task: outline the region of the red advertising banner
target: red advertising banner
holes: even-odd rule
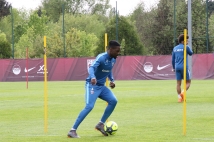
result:
[[[117,61],[113,69],[113,75],[116,80],[164,80],[175,79],[175,74],[176,73],[172,72],[171,57],[170,55],[163,55],[159,56],[121,56],[117,58]],[[0,62],[0,81],[26,81],[27,74],[28,72],[28,81],[44,81],[44,59],[29,59],[28,62],[24,59],[2,59]],[[55,59],[47,59],[47,71],[48,81],[57,81],[80,80],[85,80],[88,75],[88,68],[93,62],[94,58],[59,58]],[[214,54],[197,54],[192,56],[192,75],[193,79],[214,79]]]

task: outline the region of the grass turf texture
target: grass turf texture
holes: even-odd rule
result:
[[[48,132],[44,133],[44,82],[29,82],[29,89],[26,89],[26,82],[0,82],[0,142],[62,142],[75,141],[82,142],[103,141],[113,142],[120,141],[127,142],[134,141],[138,142],[142,141],[147,142],[163,142],[167,141],[172,142],[186,142],[209,141],[214,141],[214,117],[213,80],[193,80],[191,88],[187,93],[187,119],[186,136],[183,135],[183,103],[177,103],[177,96],[175,88],[175,80],[165,81],[157,81],[116,81],[116,87],[113,91],[117,97],[118,103],[114,112],[108,120],[114,121],[118,124],[119,128],[115,136],[103,137],[99,132],[93,129],[100,119],[106,106],[106,102],[98,99],[93,110],[80,125],[77,132],[81,137],[81,139],[70,139],[66,136],[77,116],[84,106],[84,81],[58,82],[48,82]]]

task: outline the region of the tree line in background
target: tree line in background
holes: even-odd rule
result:
[[[176,44],[176,38],[182,33],[184,28],[187,28],[187,4],[185,0],[181,1],[176,0],[176,10],[175,12],[174,4],[175,0],[160,0],[157,5],[148,10],[145,7],[143,2],[139,3],[132,13],[126,16],[121,16],[118,11],[109,4],[109,0],[42,0],[42,5],[35,10],[29,11],[22,9],[11,8],[11,5],[5,0],[0,0],[0,58],[25,58],[26,54],[26,49],[28,46],[29,56],[31,58],[43,58],[43,37],[47,35],[47,54],[49,58],[64,57],[93,57],[105,50],[104,43],[104,34],[108,33],[108,40],[115,39],[121,43],[122,46],[121,55],[167,55],[171,54],[173,48]],[[192,48],[195,53],[204,53],[213,51],[214,41],[214,27],[206,25],[206,16],[208,16],[209,25],[214,25],[214,15],[213,17],[214,3],[212,0],[208,0],[208,6],[205,0],[194,0],[192,3],[192,30],[193,40]],[[14,44],[14,52],[11,45]],[[174,18],[176,18],[176,23],[174,23]],[[209,28],[208,33],[206,33],[207,28]]]

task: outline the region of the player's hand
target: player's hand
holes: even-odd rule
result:
[[[175,72],[175,69],[172,69],[173,72]]]
[[[114,82],[110,82],[109,87],[110,85],[111,89],[115,88],[115,83]]]
[[[91,80],[91,84],[94,85],[96,85],[97,81],[96,78],[92,78]]]

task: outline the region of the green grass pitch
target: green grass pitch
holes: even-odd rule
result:
[[[117,97],[118,103],[113,113],[108,120],[116,121],[119,127],[116,135],[112,136],[104,137],[97,131],[95,131],[94,127],[100,119],[107,104],[103,101],[98,99],[93,110],[80,125],[77,132],[82,137],[79,139],[71,139],[67,138],[67,133],[73,124],[77,116],[84,106],[84,87],[85,81],[48,82],[48,132],[44,134],[44,82],[29,82],[29,88],[26,90],[26,82],[0,82],[0,142],[67,142],[71,141],[86,142],[136,142],[191,142],[214,141],[214,101],[213,80],[192,80],[192,84],[190,88],[187,92],[187,115],[186,136],[183,135],[183,103],[177,103],[177,96],[175,88],[176,84],[175,80],[163,81],[159,81],[155,80],[151,81],[116,81],[116,88],[112,90]]]

